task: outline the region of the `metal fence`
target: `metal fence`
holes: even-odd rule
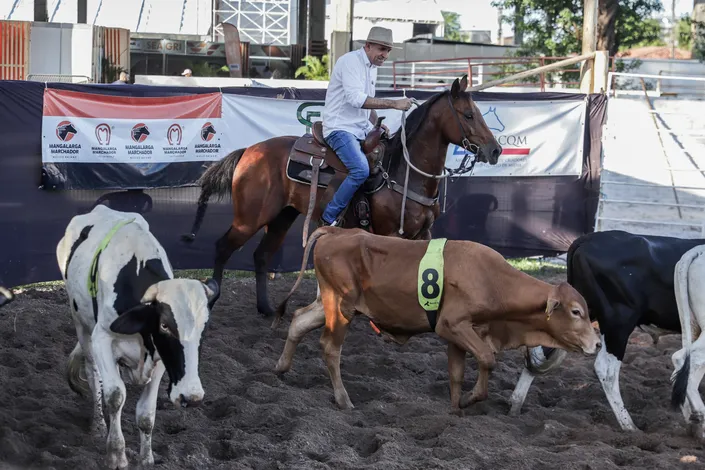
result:
[[[451,84],[455,78],[467,74],[472,87],[485,82],[502,78],[520,72],[530,70],[564,60],[570,57],[504,57],[474,57],[422,60],[399,60],[384,65],[379,69],[377,83],[380,88],[402,89],[407,88],[432,90],[445,88]],[[580,65],[576,64],[556,71],[541,73],[536,76],[502,86],[515,88],[524,87],[535,88],[543,92],[547,89],[579,89]],[[614,71],[616,66],[615,57],[610,57],[610,70]]]
[[[72,75],[50,74],[29,74],[26,78],[27,81],[47,82],[74,83],[78,84],[87,83],[93,83],[93,81],[90,77],[83,75]]]

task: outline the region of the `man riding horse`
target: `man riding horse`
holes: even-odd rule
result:
[[[369,165],[361,145],[377,120],[375,109],[395,109],[406,111],[411,107],[411,100],[407,98],[396,100],[375,98],[375,85],[377,78],[377,68],[385,62],[393,46],[392,33],[390,29],[379,27],[372,27],[369,33],[364,47],[345,54],[335,63],[327,89],[322,117],[323,135],[326,142],[336,153],[349,172],[325,208],[319,220],[319,225],[336,225],[338,216],[348,205],[356,192],[368,178],[370,173]],[[387,127],[382,125],[387,132]]]

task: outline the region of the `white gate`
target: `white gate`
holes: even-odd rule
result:
[[[667,76],[610,72],[608,76],[608,90],[607,120],[603,134],[603,156],[600,194],[595,223],[595,231],[618,229],[633,233],[672,236],[683,238],[704,238],[703,225],[705,218],[705,114],[703,110],[703,96],[688,95],[664,96],[657,92],[658,80],[682,80],[705,81],[705,77]],[[619,91],[611,86],[618,77],[627,77],[640,83],[642,90]]]

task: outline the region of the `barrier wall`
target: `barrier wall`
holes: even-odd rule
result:
[[[110,173],[113,164],[95,163],[42,163],[42,140],[57,133],[56,127],[41,126],[46,113],[45,93],[63,91],[138,98],[185,97],[191,95],[222,94],[223,108],[232,107],[231,114],[222,120],[234,147],[252,134],[239,132],[247,122],[237,112],[250,115],[250,125],[259,121],[275,126],[279,123],[265,107],[253,115],[243,103],[258,99],[277,110],[301,101],[321,106],[326,90],[281,88],[275,89],[249,87],[222,88],[104,85],[49,84],[17,81],[0,82],[0,138],[4,145],[0,157],[0,217],[4,230],[0,231],[0,283],[11,286],[60,278],[54,251],[71,217],[90,210],[98,202],[119,210],[141,212],[167,251],[176,269],[212,268],[215,241],[228,229],[233,211],[229,200],[211,203],[197,240],[189,246],[182,243],[178,236],[189,231],[195,212],[199,188],[188,186],[208,166],[208,161],[167,164],[149,171],[136,171],[128,177]],[[559,109],[566,107],[566,114],[584,106],[584,114],[576,129],[574,116],[544,118],[554,126],[537,148],[531,137],[515,140],[521,150],[503,156],[504,162],[522,161],[523,176],[512,176],[512,166],[483,168],[478,164],[474,175],[449,181],[446,198],[440,201],[446,210],[434,225],[433,236],[472,240],[487,244],[506,256],[554,255],[565,251],[576,236],[592,231],[599,184],[601,126],[605,118],[605,96],[558,93],[477,93],[473,94],[495,135],[502,136],[514,128],[540,136],[543,129],[526,125],[529,118],[515,119],[501,113],[502,107],[520,104],[527,107]],[[270,268],[274,271],[298,271],[302,257],[301,234],[304,216],[300,216]],[[252,254],[260,238],[261,232],[232,257],[226,268],[254,270]],[[81,183],[97,189],[63,189],[56,181],[75,182],[79,173],[94,175]],[[542,165],[541,175],[532,166],[535,161],[551,160],[551,152],[556,152],[555,162],[570,162],[552,174],[552,163]],[[407,92],[419,100],[426,100],[432,92]],[[379,97],[401,97],[401,92],[378,92]],[[266,132],[290,133],[272,128],[262,125]],[[190,165],[186,178],[178,165]],[[299,122],[301,134],[306,131],[306,122]],[[449,167],[456,151],[449,149]],[[169,187],[175,182],[186,187]],[[309,120],[316,114],[302,114]],[[498,115],[499,125],[490,114]]]

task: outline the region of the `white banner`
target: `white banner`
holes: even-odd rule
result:
[[[44,162],[61,163],[116,163],[145,164],[219,160],[233,150],[233,144],[228,141],[228,133],[221,117],[222,94],[218,93],[158,98],[135,98],[70,92],[61,90],[47,89],[45,93],[42,126],[42,157]]]
[[[485,121],[503,148],[503,152],[496,166],[483,163],[476,164],[473,175],[482,176],[549,176],[580,175],[582,169],[586,100],[574,101],[508,101],[476,102]],[[286,100],[238,95],[223,95],[223,118],[230,130],[229,138],[233,149],[247,146],[274,137],[284,135],[301,135],[309,131],[312,123],[321,119],[323,101]],[[378,116],[385,116],[385,123],[392,133],[400,127],[402,112],[397,110],[377,110]],[[466,153],[462,148],[452,144],[448,147],[446,167],[457,168]]]

